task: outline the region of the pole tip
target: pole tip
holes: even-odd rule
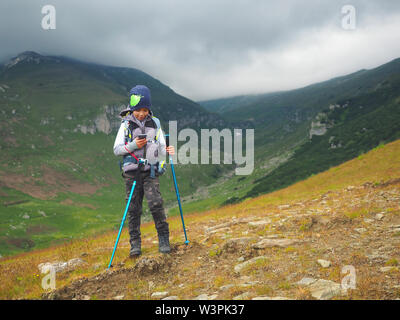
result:
[[[185,243],[187,246],[189,244],[189,240],[186,240]]]

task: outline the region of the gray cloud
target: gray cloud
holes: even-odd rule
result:
[[[63,55],[104,64],[138,68],[157,78],[181,94],[196,100],[239,94],[265,92],[298,87],[335,76],[378,65],[400,56],[399,33],[400,2],[384,0],[330,1],[313,0],[303,1],[287,0],[283,2],[259,0],[206,0],[132,1],[124,0],[109,2],[92,1],[58,0],[50,2],[57,10],[57,29],[45,31],[41,27],[41,8],[49,1],[3,0],[0,4],[0,59],[3,60],[22,51],[34,50],[44,54]],[[344,31],[341,26],[342,15],[341,9],[346,3],[356,7],[357,29],[352,31]]]

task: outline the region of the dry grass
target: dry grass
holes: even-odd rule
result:
[[[220,299],[230,299],[244,292],[250,292],[250,296],[265,295],[283,295],[298,299],[311,299],[307,289],[298,287],[292,284],[310,273],[340,283],[342,265],[351,264],[357,267],[357,290],[351,290],[345,299],[378,299],[400,297],[400,292],[389,288],[391,283],[399,280],[399,273],[383,274],[376,271],[381,265],[398,266],[400,246],[391,242],[399,238],[398,233],[387,234],[379,229],[370,228],[362,219],[371,218],[378,212],[385,212],[385,223],[395,223],[400,216],[399,203],[391,202],[386,206],[368,199],[379,191],[398,191],[400,184],[400,144],[399,140],[317,175],[284,189],[233,205],[185,216],[189,239],[195,246],[186,252],[172,257],[177,261],[174,271],[166,274],[137,278],[132,282],[125,283],[125,299],[150,299],[151,292],[165,290],[180,297],[192,297],[205,292],[212,292],[224,285],[232,283],[236,286],[218,294]],[[108,264],[116,236],[115,231],[77,241],[72,241],[58,246],[0,259],[0,299],[39,299],[44,291],[41,286],[42,277],[37,266],[44,262],[66,261],[79,256],[86,262],[75,271],[57,274],[57,289],[67,285],[78,279],[93,277],[104,271]],[[252,236],[264,237],[270,234],[304,240],[304,243],[283,248],[268,248],[257,251],[251,249],[252,242],[236,253],[225,253],[222,249],[227,239],[244,236],[246,232]],[[232,226],[224,239],[218,234],[206,237],[204,227],[250,216],[259,218],[270,217],[273,223],[260,229],[249,228],[245,223]],[[158,246],[152,242],[157,239],[154,224],[150,222],[142,224],[143,257],[158,255]],[[137,260],[127,259],[129,248],[128,236],[126,228],[122,234],[113,264],[124,263],[123,268],[132,268]],[[392,245],[390,253],[395,255],[371,268],[366,249],[379,250],[375,246],[377,240],[388,247]],[[267,256],[268,260],[256,263],[239,275],[232,271],[240,254],[247,259],[259,255]],[[184,240],[179,216],[168,219],[170,225],[172,244],[181,245]],[[249,288],[243,288],[238,285],[244,275],[262,282]],[[330,269],[319,268],[315,261],[320,258],[328,258],[334,263]],[[326,225],[311,217],[329,217],[329,221]],[[358,234],[353,232],[353,227],[369,229],[366,233]],[[284,215],[291,219],[278,226]],[[281,210],[277,207],[284,204],[290,205],[288,209]],[[155,288],[149,288],[149,281],[155,282]],[[98,299],[103,297],[93,294],[91,298]],[[323,196],[327,203],[321,203]],[[291,210],[296,211],[292,218]],[[359,247],[350,247],[359,243]]]

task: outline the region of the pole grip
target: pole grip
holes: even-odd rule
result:
[[[169,142],[170,144],[169,137],[170,137],[169,134],[165,134],[166,146],[169,147]]]

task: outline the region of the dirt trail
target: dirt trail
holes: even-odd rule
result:
[[[64,287],[43,295],[42,299],[158,299],[162,298],[179,299],[331,299],[400,299],[400,181],[393,180],[378,186],[368,183],[361,186],[350,186],[339,191],[329,192],[318,198],[289,204],[266,210],[189,225],[191,241],[189,245],[173,242],[171,255],[145,254],[133,260],[133,267],[127,267],[128,259],[90,278],[81,278]],[[355,271],[355,288],[343,292],[343,266],[353,266]],[[305,278],[313,279],[313,284],[303,284]],[[329,286],[318,291],[315,284]],[[321,261],[329,261],[329,266],[323,266]]]

